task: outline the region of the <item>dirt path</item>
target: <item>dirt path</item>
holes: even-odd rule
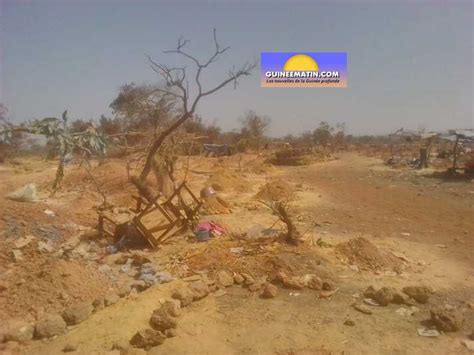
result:
[[[435,278],[440,286],[452,291],[453,287],[462,292],[474,284],[472,273],[472,252],[474,245],[474,184],[470,182],[445,182],[441,180],[419,176],[414,171],[402,172],[383,167],[379,160],[348,154],[333,162],[298,169],[297,176],[302,182],[317,189],[320,193],[324,202],[313,214],[316,220],[328,220],[333,223],[324,227],[325,231],[337,241],[360,235],[365,235],[378,242],[406,255],[411,260],[422,261],[428,266],[423,272],[423,277]]]

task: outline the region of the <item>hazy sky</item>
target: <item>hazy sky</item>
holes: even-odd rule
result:
[[[272,135],[296,133],[315,128],[319,121],[346,122],[351,133],[385,133],[401,127],[439,130],[449,128],[473,128],[473,1],[289,1],[207,1],[39,0],[35,1],[0,0],[1,12],[0,101],[8,107],[11,120],[18,121],[49,116],[59,116],[64,109],[68,109],[72,118],[96,118],[103,114],[110,115],[109,104],[125,82],[150,83],[158,79],[147,63],[145,52],[163,63],[175,64],[176,57],[161,53],[167,49],[173,49],[180,34],[191,40],[189,50],[204,59],[212,50],[212,28],[217,27],[220,43],[232,47],[209,72],[204,83],[210,85],[227,74],[228,69],[248,59],[259,58],[262,51],[335,51],[348,53],[348,88],[260,88],[258,67],[252,77],[242,80],[236,91],[231,86],[201,102],[198,110],[209,123],[214,120],[226,130],[238,127],[238,118],[247,108],[272,117]]]

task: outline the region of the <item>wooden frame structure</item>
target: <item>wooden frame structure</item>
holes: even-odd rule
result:
[[[183,182],[168,199],[160,203],[158,199],[160,195],[156,196],[155,202],[151,203],[139,196],[132,197],[136,200],[136,205],[130,217],[120,219],[112,213],[108,212],[99,212],[99,229],[102,233],[115,238],[119,237],[120,231],[131,223],[135,226],[138,231],[149,243],[154,249],[161,243],[187,228],[192,226],[197,220],[198,216],[198,212],[202,204],[202,200],[198,199],[184,182]]]

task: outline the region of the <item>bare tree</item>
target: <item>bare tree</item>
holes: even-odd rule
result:
[[[237,84],[238,79],[244,76],[249,76],[251,72],[256,66],[256,62],[247,62],[237,69],[233,69],[229,70],[227,77],[221,81],[218,85],[208,89],[204,89],[201,83],[201,74],[210,66],[218,60],[220,56],[227,51],[230,47],[221,47],[216,36],[216,29],[213,30],[214,50],[212,55],[204,62],[199,61],[196,57],[188,53],[185,48],[189,41],[181,37],[178,41],[176,49],[163,52],[178,54],[191,62],[195,69],[194,81],[197,88],[197,93],[193,96],[189,87],[189,81],[187,77],[188,72],[186,67],[170,67],[155,61],[149,56],[147,57],[151,65],[152,70],[159,74],[164,81],[166,87],[159,90],[177,99],[181,104],[181,109],[179,117],[166,129],[161,132],[154,140],[147,154],[143,169],[139,177],[131,180],[142,194],[146,179],[153,167],[153,159],[166,138],[182,125],[187,120],[192,117],[201,99],[218,91],[231,83]]]

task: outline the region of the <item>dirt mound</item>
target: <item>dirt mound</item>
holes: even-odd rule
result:
[[[230,206],[226,201],[221,198],[217,196],[209,196],[211,197],[207,197],[203,198],[203,204],[199,212],[203,215],[227,214],[228,214],[232,212]]]
[[[289,200],[293,198],[294,193],[294,189],[288,184],[282,180],[278,179],[267,183],[261,187],[259,191],[255,196],[257,199],[267,201],[276,201]]]
[[[261,248],[256,248],[244,247],[245,251],[241,253],[233,253],[231,248],[236,246],[234,241],[225,241],[221,239],[208,241],[205,249],[200,252],[194,254],[186,259],[187,266],[193,273],[199,271],[205,271],[211,274],[221,270],[227,270],[231,272],[247,273],[254,276],[273,275],[274,269],[272,262],[274,251],[267,251]]]
[[[350,263],[356,265],[364,270],[385,270],[389,269],[397,271],[401,270],[403,265],[402,261],[390,252],[377,247],[365,238],[360,237],[338,244],[336,247],[336,252]]]
[[[50,255],[41,255],[25,248],[23,252],[23,261],[9,270],[2,282],[7,286],[0,296],[0,319],[16,318],[33,320],[48,312],[56,313],[71,305],[81,302],[91,302],[96,298],[110,292],[111,282],[106,276],[98,272],[96,267],[77,261],[69,261],[55,258]]]
[[[287,149],[276,152],[273,157],[269,158],[268,161],[270,164],[284,166],[295,166],[308,165],[316,162],[333,160],[332,156],[328,153],[322,150],[315,150],[308,148],[301,148],[299,149]]]
[[[244,164],[243,169],[246,172],[257,174],[265,174],[270,173],[275,171],[277,169],[272,165],[271,165],[260,159],[253,159]]]
[[[251,187],[249,181],[244,178],[241,174],[236,173],[226,170],[219,170],[210,176],[206,184],[213,187],[214,190],[219,191],[228,191],[233,190],[241,192],[246,192],[251,191]]]

